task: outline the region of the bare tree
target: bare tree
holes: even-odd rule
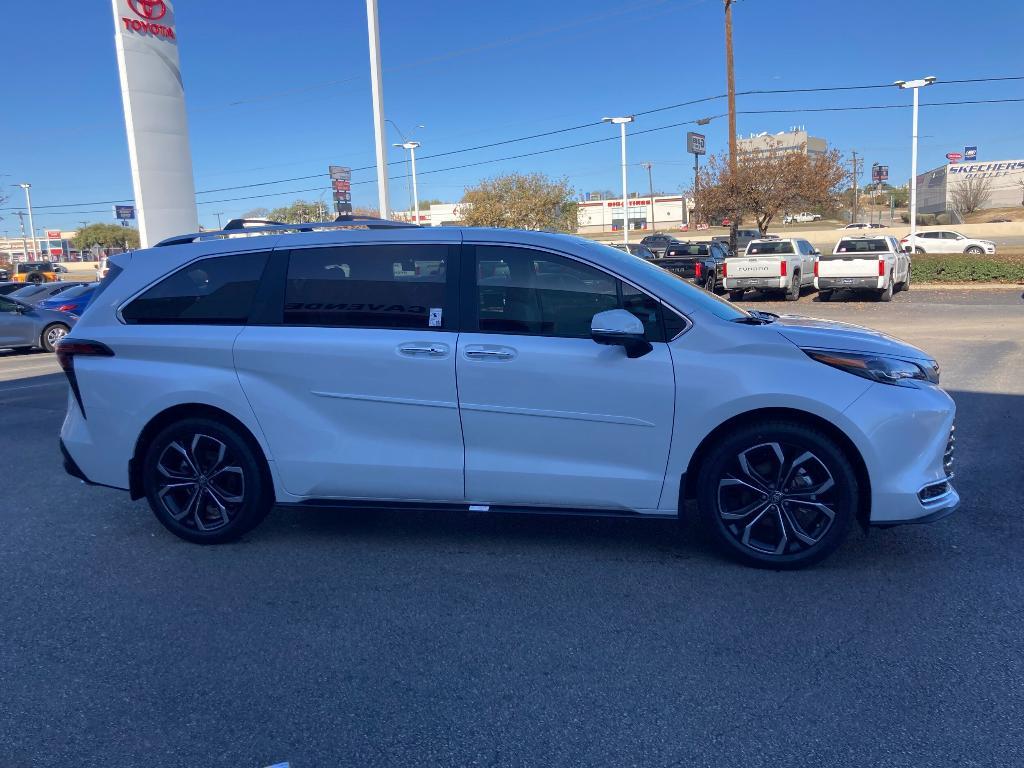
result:
[[[960,178],[950,191],[950,197],[954,208],[963,215],[970,214],[984,207],[988,202],[991,196],[991,179],[980,175],[973,175]]]
[[[730,168],[726,155],[711,156],[699,174],[698,203],[701,220],[712,220],[722,217],[738,218],[744,215],[753,215],[761,234],[765,234],[771,222],[787,210],[829,210],[839,207],[842,187],[849,177],[849,171],[843,166],[840,154],[836,149],[816,155],[783,150],[777,145],[764,151],[739,155],[734,173]]]

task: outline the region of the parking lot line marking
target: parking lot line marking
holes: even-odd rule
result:
[[[0,394],[7,392],[44,387],[65,385],[65,381],[56,381],[52,382],[30,385],[25,385],[16,387],[4,388],[0,386]],[[5,382],[0,382],[1,385]]]

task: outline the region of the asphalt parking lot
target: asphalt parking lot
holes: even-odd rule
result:
[[[84,487],[63,473],[56,443],[67,388],[52,356],[0,353],[0,767],[26,766],[264,766],[287,760],[293,768],[352,765],[723,766],[1008,766],[1024,764],[1024,501],[1024,289],[926,290],[917,286],[886,305],[864,300],[786,303],[750,298],[749,306],[845,320],[891,332],[934,353],[943,366],[943,384],[958,402],[958,480],[963,506],[955,516],[933,525],[853,532],[840,551],[815,569],[790,574],[751,570],[718,558],[692,523],[493,516],[276,511],[261,528],[236,545],[202,549],[166,534],[143,505],[114,490]]]

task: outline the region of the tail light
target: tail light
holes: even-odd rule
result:
[[[727,262],[723,262],[722,267],[722,276],[727,278],[728,274]]]
[[[695,278],[700,278],[702,275],[702,265],[699,261],[695,265]]]
[[[56,311],[63,312],[69,312],[75,309],[76,304],[63,304],[56,308]]]
[[[813,273],[814,277],[819,277],[819,262],[817,259],[814,261],[813,268]]]
[[[885,260],[880,258],[878,264],[878,276],[884,277],[886,273],[885,268]]]
[[[788,273],[788,264],[786,260],[782,260],[780,263],[780,276],[785,277]]]
[[[64,338],[58,344],[56,350],[56,356],[61,367],[68,379],[70,387],[84,418],[86,417],[85,411],[75,371],[75,358],[79,356],[114,357],[114,352],[107,346],[99,342],[86,340]]]
[[[903,244],[907,243],[909,240],[909,236],[906,236],[900,239],[901,244]]]

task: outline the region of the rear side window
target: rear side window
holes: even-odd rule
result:
[[[253,303],[268,256],[267,252],[235,254],[203,259],[187,265],[155,285],[124,308],[122,316],[126,322],[140,324],[219,324],[234,325],[246,323]]]
[[[452,312],[447,312],[445,303],[449,247],[445,245],[372,245],[295,250],[291,252],[288,267],[283,320],[285,325],[300,325],[442,330],[453,327]]]

